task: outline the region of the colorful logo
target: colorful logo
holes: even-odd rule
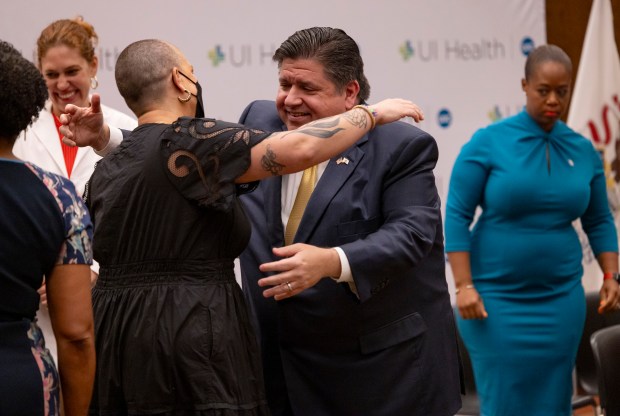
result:
[[[439,126],[442,128],[447,128],[451,125],[452,121],[452,115],[450,111],[446,108],[442,108],[444,109],[439,110],[437,118]]]
[[[495,122],[502,119],[503,117],[501,113],[500,109],[498,105],[495,105],[495,107],[487,113],[488,116],[491,122]]]
[[[225,58],[225,57],[224,53],[223,53],[220,45],[216,45],[214,49],[209,50],[208,55],[209,58],[214,66],[217,67]]]
[[[522,111],[524,108],[523,104],[519,103],[517,104],[497,104],[487,112],[487,116],[492,124],[493,123],[511,116],[517,114]]]
[[[528,56],[531,51],[535,49],[535,45],[534,40],[527,36],[521,40],[521,52],[522,52],[524,56]]]
[[[399,47],[399,51],[404,61],[407,61],[414,56],[414,50],[411,44],[411,41],[407,40]]]

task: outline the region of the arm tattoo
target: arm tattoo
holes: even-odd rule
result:
[[[308,123],[304,126],[318,128],[329,128],[337,126],[339,123],[339,116],[336,116],[323,121],[318,120]]]
[[[281,175],[284,165],[277,162],[276,159],[276,154],[272,151],[270,146],[267,145],[265,154],[261,158],[261,165],[264,170],[270,173],[275,176]]]
[[[283,138],[290,134],[294,132],[301,132],[301,133],[319,138],[329,138],[345,128],[337,127],[340,121],[340,116],[336,116],[324,121],[314,121],[307,124],[293,131],[285,133],[282,137]]]
[[[353,125],[363,129],[367,127],[368,119],[367,114],[362,110],[357,111],[349,111],[343,114],[343,117],[349,121]]]

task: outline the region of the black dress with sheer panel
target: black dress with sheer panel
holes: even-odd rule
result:
[[[233,182],[250,167],[250,148],[269,134],[238,125],[209,119],[181,118],[172,124],[148,124],[140,126],[114,151],[100,161],[90,181],[86,198],[95,225],[94,254],[100,265],[100,275],[93,291],[97,360],[97,373],[91,409],[92,415],[268,415],[258,346],[240,288],[235,279],[233,262],[249,241],[250,226],[237,195],[252,189],[251,185],[238,186]]]

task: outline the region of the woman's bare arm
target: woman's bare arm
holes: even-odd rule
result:
[[[87,415],[92,393],[95,371],[94,327],[91,301],[90,270],[89,264],[65,264],[56,266],[46,280],[48,305],[53,330],[57,341],[58,357],[58,363],[64,407],[66,416],[81,415]]]
[[[405,117],[411,117],[416,121],[423,119],[423,114],[420,108],[410,101],[401,99],[388,99],[371,106],[373,116],[370,111],[358,107],[354,107],[345,113],[313,121],[293,131],[279,132],[273,134],[252,148],[252,162],[250,167],[236,182],[241,183],[259,180],[267,177],[297,172],[335,156],[347,149],[368,132],[374,124],[384,124],[395,121]]]

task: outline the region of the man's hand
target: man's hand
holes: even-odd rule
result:
[[[90,146],[96,150],[100,150],[106,147],[108,143],[110,135],[109,127],[104,123],[102,110],[100,103],[100,96],[97,94],[93,94],[90,107],[78,107],[69,103],[65,108],[65,113],[60,116],[61,123],[60,132],[64,135],[63,142],[68,145],[81,147]]]
[[[322,278],[332,276],[339,276],[341,272],[340,259],[336,250],[331,248],[322,248],[305,244],[298,243],[291,245],[273,249],[274,254],[285,259],[260,265],[261,272],[278,272],[277,274],[259,280],[258,285],[262,287],[271,286],[262,293],[266,297],[274,297],[275,301],[293,296],[318,283]]]

